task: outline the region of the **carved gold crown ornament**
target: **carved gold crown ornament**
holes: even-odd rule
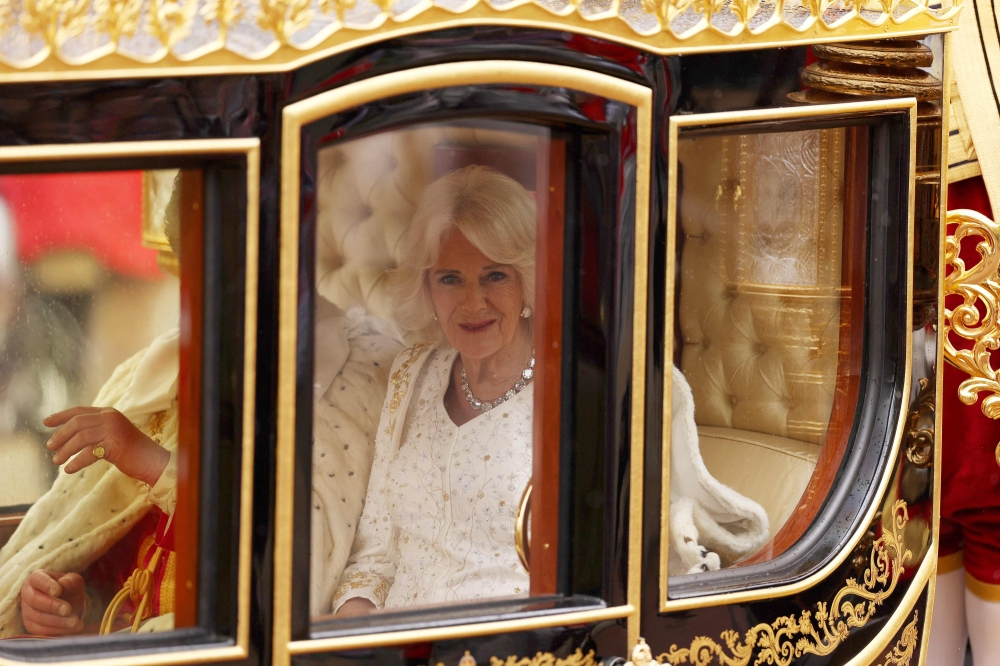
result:
[[[959,385],[959,398],[966,406],[977,403],[980,393],[985,393],[981,405],[982,413],[993,419],[1000,419],[1000,370],[994,366],[992,353],[1000,348],[1000,241],[1000,225],[975,211],[967,210],[949,211],[947,220],[949,231],[945,246],[945,258],[947,273],[944,279],[945,304],[944,313],[944,352],[946,360],[970,376]],[[980,259],[968,268],[960,255],[963,240],[972,237],[981,239],[975,247]],[[955,338],[972,343],[971,348],[958,348]],[[949,308],[949,302],[955,297],[961,297],[961,302]],[[997,464],[1000,465],[1000,443],[995,452]]]
[[[746,46],[754,42],[772,44],[889,37],[896,33],[933,32],[954,28],[962,0],[948,0],[932,9],[930,0],[0,0],[0,81],[72,77],[72,71],[103,72],[105,76],[123,76],[134,70],[281,71],[373,39],[462,24],[518,25],[582,32],[662,53]]]
[[[819,602],[814,612],[803,609],[799,615],[782,616],[769,623],[761,623],[750,628],[741,636],[734,630],[723,631],[720,642],[706,636],[695,637],[687,648],[674,645],[653,660],[662,666],[679,664],[741,666],[767,664],[786,666],[806,654],[829,655],[849,636],[851,629],[866,626],[884,601],[892,595],[913,553],[904,544],[904,532],[908,519],[907,505],[901,498],[893,504],[890,529],[885,529],[871,547],[868,566],[859,581],[850,577],[829,603]],[[905,633],[899,645],[900,657],[894,652],[887,656],[898,660],[885,662],[899,664],[910,648],[910,634]],[[633,666],[645,666],[647,647],[643,651],[638,644],[633,652]]]

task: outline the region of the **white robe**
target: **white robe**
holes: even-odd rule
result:
[[[51,489],[34,504],[0,553],[0,638],[26,633],[20,618],[19,605],[20,589],[31,572],[39,568],[63,572],[80,572],[101,556],[145,516],[155,499],[170,513],[175,495],[168,486],[176,477],[173,456],[161,483],[153,489],[123,474],[107,461],[100,461],[72,476],[61,471]],[[115,407],[144,432],[148,432],[150,417],[157,412],[168,411],[169,417],[163,428],[161,445],[173,454],[177,446],[177,427],[178,329],[173,329],[154,340],[150,346],[119,366],[95,398],[94,405]]]
[[[531,477],[533,383],[504,403],[457,427],[442,404],[457,352],[444,345],[405,350],[393,364],[392,389],[382,412],[371,479],[352,555],[334,599],[335,610],[352,598],[366,598],[381,609],[473,599],[528,595],[530,578],[521,565],[514,545],[514,527],[520,499]]]
[[[672,377],[672,407],[670,453],[669,573],[673,575],[716,570],[721,566],[720,554],[729,562],[737,562],[759,550],[766,542],[769,532],[769,520],[762,506],[716,480],[707,469],[701,456],[691,388],[678,368],[674,367]]]
[[[345,315],[321,318],[316,325],[316,358],[314,380],[316,399],[314,406],[311,538],[310,614],[315,616],[330,612],[332,597],[348,558],[364,503],[374,452],[379,415],[386,393],[392,361],[403,346],[394,328],[384,320],[364,313],[361,307],[352,307]]]

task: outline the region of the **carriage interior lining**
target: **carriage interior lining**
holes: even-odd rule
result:
[[[677,321],[681,343],[679,364],[692,389],[701,450],[707,469],[720,481],[762,505],[768,515],[772,538],[792,514],[812,475],[829,426],[837,381],[841,316],[841,245],[843,222],[843,129],[684,139],[680,142],[679,269],[680,288]]]

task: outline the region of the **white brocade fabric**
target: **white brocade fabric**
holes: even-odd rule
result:
[[[310,611],[313,616],[329,613],[333,596],[348,560],[365,500],[373,458],[380,411],[384,403],[389,379],[388,374],[394,359],[403,346],[396,333],[382,320],[355,306],[344,315],[318,321],[316,328],[316,369],[314,375],[316,398],[314,403],[311,544]]]
[[[394,395],[389,395],[383,410],[366,502],[350,560],[334,598],[334,611],[351,598],[367,598],[381,609],[471,599],[523,595],[529,593],[529,577],[520,564],[514,545],[514,525],[520,499],[531,477],[533,383],[512,399],[458,427],[444,408],[443,399],[457,352],[447,347],[435,348],[408,385],[412,387],[395,456],[390,417]],[[391,377],[397,378],[409,349],[394,362]]]
[[[171,451],[168,463],[158,480],[149,490],[146,495],[146,500],[159,508],[168,516],[172,517],[176,508],[177,500],[177,458],[176,451]]]
[[[100,461],[73,475],[61,470],[51,489],[34,504],[0,553],[0,638],[26,633],[20,617],[20,588],[35,568],[71,573],[83,571],[123,537],[152,507],[147,497],[150,487],[125,475],[107,461]],[[118,366],[95,398],[94,406],[113,406],[143,431],[149,431],[151,418],[159,412],[168,412],[159,437],[164,448],[173,453],[178,446],[178,415],[175,407],[178,387],[179,331],[175,328],[155,339],[149,347]]]

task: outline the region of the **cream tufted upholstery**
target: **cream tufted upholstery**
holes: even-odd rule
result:
[[[395,265],[395,247],[410,218],[421,193],[435,178],[451,170],[447,163],[448,147],[497,147],[536,150],[539,140],[538,136],[499,130],[436,126],[425,126],[372,135],[320,150],[317,204],[318,208],[317,285],[319,294],[345,312],[351,305],[363,305],[368,312],[395,322],[395,317],[385,286],[385,271]]]
[[[718,479],[766,507],[773,535],[784,523],[808,482],[827,430],[836,387],[841,299],[842,190],[843,186],[842,130],[817,131],[687,139],[678,144],[682,173],[679,222],[683,235],[680,258],[678,324],[682,343],[680,366],[692,388],[703,456],[707,467]]]

